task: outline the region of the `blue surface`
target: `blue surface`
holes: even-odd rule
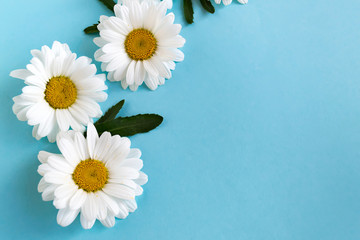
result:
[[[57,151],[56,145],[43,140],[37,142],[31,135],[31,126],[17,120],[11,109],[13,96],[20,94],[24,82],[7,76],[11,70],[22,68],[30,61],[30,51],[57,40],[68,43],[75,53],[91,57],[97,48],[92,42],[92,37],[82,34],[83,28],[97,21],[99,15],[111,13],[96,0],[78,0],[2,1],[0,9],[1,36],[0,73],[0,133],[1,166],[0,171],[0,227],[1,239],[193,239],[246,239],[257,240],[272,239],[281,240],[360,239],[360,44],[360,0],[339,1],[320,0],[314,1],[277,0],[267,1],[252,0],[245,6],[235,3],[227,7],[217,6],[215,15],[206,14],[196,3],[195,10],[195,25],[184,25],[182,35],[188,40],[184,48],[185,61],[177,65],[172,78],[154,92],[142,87],[136,92],[122,90],[119,83],[107,82],[109,98],[102,106],[103,111],[124,97],[127,102],[123,115],[154,112],[165,116],[162,126],[150,133],[131,137],[132,146],[141,148],[145,165],[143,170],[150,176],[143,195],[138,198],[139,209],[125,220],[118,220],[115,228],[107,229],[97,222],[92,230],[82,230],[78,218],[70,227],[62,228],[56,224],[56,210],[50,202],[43,202],[36,188],[40,177],[36,171],[38,164],[36,156],[39,150]],[[174,9],[177,23],[184,23],[180,0],[175,0]]]

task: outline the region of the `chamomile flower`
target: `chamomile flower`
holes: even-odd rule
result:
[[[27,85],[22,90],[22,94],[13,98],[14,103],[13,110],[19,120],[24,121],[28,121],[29,125],[34,126],[33,131],[33,136],[37,139],[47,136],[50,142],[54,142],[57,134],[61,131],[67,131],[70,127],[75,130],[80,131],[84,131],[88,122],[92,121],[92,118],[101,116],[102,112],[98,103],[107,100],[107,95],[103,90],[107,89],[105,82],[105,74],[95,75],[97,70],[95,65],[91,63],[91,59],[87,57],[81,57],[77,58],[76,54],[71,52],[68,45],[54,41],[51,50],[48,46],[44,46],[39,50],[32,50],[31,53],[33,57],[25,69],[16,70],[11,72],[10,76],[24,80]]]
[[[121,85],[125,90],[128,86],[134,92],[144,82],[152,90],[165,83],[165,79],[171,78],[171,70],[175,70],[175,62],[183,61],[184,57],[183,52],[178,49],[184,45],[185,39],[179,35],[182,26],[174,23],[174,13],[166,14],[167,9],[172,6],[172,0],[166,0],[162,1],[156,0],[123,0],[114,6],[115,16],[109,17],[101,15],[98,27],[101,36],[93,40],[100,48],[95,54],[95,60],[102,62],[102,70],[108,72],[108,79],[111,81],[121,81]]]
[[[99,137],[97,132],[93,124],[89,123],[87,130],[87,137],[85,138],[82,133],[73,131],[59,133],[57,137],[57,144],[62,154],[55,154],[41,151],[38,156],[41,164],[38,169],[39,174],[43,176],[38,185],[38,191],[42,193],[42,197],[44,201],[53,201],[54,206],[58,209],[57,220],[58,224],[64,227],[70,225],[80,212],[80,221],[83,228],[87,229],[91,228],[98,219],[105,227],[112,227],[115,223],[115,217],[122,219],[126,218],[130,212],[136,211],[137,206],[135,196],[141,195],[143,191],[141,186],[147,182],[147,175],[140,171],[144,163],[140,159],[141,153],[139,149],[130,149],[130,139],[118,135],[112,136],[109,132],[105,132]]]
[[[232,3],[232,0],[215,0],[216,5],[217,4],[220,4],[221,2],[222,1],[224,5],[228,5]],[[237,0],[239,3],[244,4],[248,3],[248,0]]]

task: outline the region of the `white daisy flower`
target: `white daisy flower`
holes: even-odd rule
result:
[[[28,121],[29,125],[34,126],[33,131],[33,136],[37,139],[47,136],[50,142],[54,142],[56,138],[57,133],[61,131],[67,131],[70,127],[77,131],[84,131],[88,122],[92,121],[92,118],[101,116],[102,112],[98,103],[106,100],[108,95],[104,92],[107,88],[104,82],[106,79],[104,74],[99,75],[95,75],[97,70],[95,65],[91,64],[91,59],[87,57],[80,57],[76,59],[76,54],[71,52],[68,45],[54,41],[51,50],[48,46],[44,46],[39,50],[32,50],[31,53],[33,57],[25,69],[16,70],[11,72],[10,76],[24,80],[27,85],[22,90],[22,94],[13,98],[14,103],[13,110],[19,120],[24,121]]]
[[[62,154],[55,154],[41,151],[38,156],[41,164],[38,169],[39,174],[43,176],[38,185],[38,191],[42,193],[42,199],[45,201],[53,201],[54,206],[58,209],[57,220],[58,224],[64,227],[70,225],[80,212],[80,221],[83,228],[90,229],[94,224],[97,218],[105,227],[112,227],[115,223],[115,217],[122,219],[126,218],[130,212],[136,211],[137,206],[135,196],[141,195],[143,191],[141,186],[147,182],[148,176],[139,170],[144,166],[142,160],[140,159],[141,153],[139,149],[130,149],[131,142],[128,138],[117,135],[113,136],[108,132],[105,132],[99,137],[97,132],[93,124],[89,123],[87,130],[87,138],[84,137],[82,133],[73,131],[59,133],[57,137],[57,144]]]
[[[156,0],[123,0],[114,6],[115,16],[109,17],[101,15],[98,27],[101,36],[93,40],[101,48],[95,52],[95,60],[102,62],[102,70],[108,72],[108,79],[111,81],[121,81],[121,85],[125,90],[128,86],[134,92],[144,82],[151,90],[155,90],[157,86],[165,83],[165,79],[171,78],[171,70],[175,70],[175,62],[183,61],[184,57],[183,52],[178,49],[184,45],[185,39],[179,35],[182,25],[173,23],[175,18],[173,13],[166,14],[167,9],[172,6],[172,0],[166,0],[162,1]]]
[[[220,4],[221,2],[222,1],[224,5],[228,5],[232,3],[232,0],[215,0],[216,5],[217,4]],[[237,0],[239,3],[244,4],[248,3],[248,0]]]

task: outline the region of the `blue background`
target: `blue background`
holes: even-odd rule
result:
[[[78,218],[70,227],[62,228],[56,224],[56,210],[50,202],[42,202],[36,186],[40,178],[36,171],[38,165],[37,154],[40,150],[57,151],[57,146],[44,140],[36,141],[31,135],[31,126],[17,120],[11,109],[13,97],[20,94],[24,81],[8,77],[11,70],[25,67],[30,59],[30,51],[57,40],[68,43],[73,51],[80,55],[91,57],[97,48],[92,42],[93,37],[83,34],[82,29],[96,22],[101,14],[112,14],[96,0],[48,0],[20,1],[2,1],[0,9],[1,34],[0,75],[0,157],[0,227],[1,239],[255,239],[316,239],[360,239],[360,46],[360,0],[341,1],[329,0],[304,1],[292,0],[251,1],[244,6],[235,2],[228,7],[217,6],[215,15],[207,14],[195,3],[195,25],[185,25],[180,0],[175,0],[173,9],[178,23],[184,24],[181,34],[187,39],[184,51],[185,61],[178,64],[172,78],[154,92],[142,86],[137,92],[123,91],[118,83],[107,82],[109,99],[100,106],[104,110],[123,98],[127,100],[122,116],[140,113],[158,113],[164,116],[165,122],[153,132],[132,137],[132,145],[143,151],[144,171],[150,176],[143,195],[138,198],[139,209],[125,220],[118,220],[115,228],[107,229],[97,222],[92,230],[82,230]]]

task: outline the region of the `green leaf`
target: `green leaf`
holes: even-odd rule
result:
[[[215,12],[215,8],[214,7],[210,1],[211,0],[200,0],[201,3],[204,9],[210,13],[214,13]]]
[[[95,124],[95,125],[98,124],[112,120],[116,118],[116,116],[119,112],[123,106],[125,102],[125,100],[122,100],[116,104],[107,110],[107,111]]]
[[[121,117],[108,121],[101,123],[95,125],[99,135],[106,131],[110,132],[112,135],[129,136],[135,135],[135,134],[148,132],[154,129],[162,123],[163,117],[159,115],[155,114],[140,114],[135,116],[127,117]]]
[[[84,29],[84,31],[86,34],[99,33],[99,31],[97,27],[98,24],[93,24],[93,25],[88,27]]]
[[[117,4],[112,0],[98,0],[101,2],[109,9],[114,12],[114,6]]]
[[[187,22],[190,24],[194,22],[193,20],[194,18],[193,16],[194,14],[192,0],[183,0],[184,15]]]

